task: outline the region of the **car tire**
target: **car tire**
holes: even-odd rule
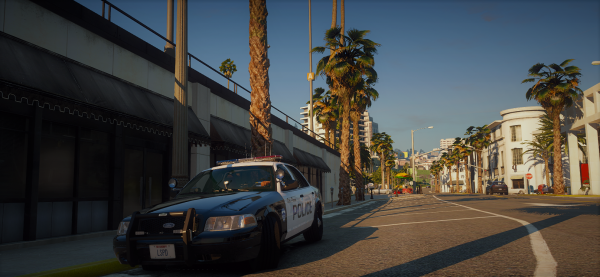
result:
[[[264,269],[272,269],[277,267],[279,262],[281,245],[280,239],[280,235],[279,226],[275,218],[267,216],[263,222],[261,240],[260,248],[258,256],[251,262],[253,272]]]
[[[311,226],[308,230],[305,231],[303,235],[306,241],[313,242],[319,241],[322,239],[323,231],[323,225],[321,209],[322,208],[318,207],[314,217],[313,222]],[[318,206],[320,205],[319,203]]]
[[[164,270],[165,268],[165,266],[161,265],[142,265],[142,269],[145,271],[157,271]]]

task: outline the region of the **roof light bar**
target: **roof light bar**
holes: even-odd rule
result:
[[[246,162],[267,161],[279,161],[283,158],[282,157],[281,155],[274,155],[270,156],[266,156],[250,158],[246,158],[227,160],[217,161],[216,164],[219,165],[223,165],[239,163]]]

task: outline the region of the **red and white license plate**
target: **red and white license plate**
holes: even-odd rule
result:
[[[149,245],[150,255],[151,259],[174,259],[176,258],[174,245],[172,244],[160,244],[156,245]]]

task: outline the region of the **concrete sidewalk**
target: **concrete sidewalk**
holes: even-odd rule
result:
[[[116,230],[86,234],[44,239],[28,242],[20,242],[0,245],[0,276],[7,277],[24,275],[37,276],[78,276],[83,274],[87,276],[98,276],[111,273],[94,275],[95,270],[85,270],[88,268],[100,265],[104,268],[112,268],[113,272],[130,269],[132,267],[119,265],[112,250],[112,240],[116,234]],[[324,213],[330,213],[377,200],[388,200],[391,195],[381,195],[373,194],[374,199],[370,200],[370,195],[366,195],[366,201],[355,201],[353,195],[351,205],[343,206],[338,206],[333,202],[333,209],[330,202],[325,205]]]

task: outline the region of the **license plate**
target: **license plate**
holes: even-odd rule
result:
[[[158,245],[151,245],[149,246],[150,254],[151,259],[174,259],[176,258],[174,245],[172,244],[160,244]]]

